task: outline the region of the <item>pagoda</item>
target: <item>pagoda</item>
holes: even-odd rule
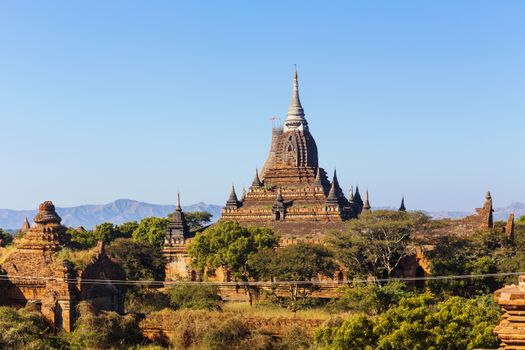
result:
[[[294,70],[292,98],[283,127],[274,127],[272,131],[272,139],[269,155],[260,172],[256,169],[252,184],[247,192],[239,200],[233,187],[226,205],[222,211],[222,219],[254,224],[289,223],[317,223],[321,224],[332,223],[339,223],[357,217],[363,208],[363,204],[357,188],[356,195],[350,190],[350,200],[346,198],[339,184],[335,170],[331,182],[328,178],[327,173],[319,164],[317,145],[310,131],[300,99],[297,71]]]

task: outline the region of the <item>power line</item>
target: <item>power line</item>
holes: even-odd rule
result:
[[[90,279],[68,278],[22,275],[0,275],[0,281],[6,281],[15,282],[15,280],[38,281],[45,281],[64,282],[78,284],[92,284],[109,285],[107,284],[122,285],[170,286],[181,285],[200,285],[223,286],[253,286],[268,287],[296,285],[314,285],[321,286],[326,285],[341,286],[354,284],[358,283],[362,284],[367,283],[384,283],[398,281],[415,281],[448,280],[473,279],[483,278],[525,275],[525,272],[502,272],[498,273],[479,274],[457,275],[451,275],[416,277],[385,278],[383,279],[357,279],[345,281],[292,281],[288,280],[282,281],[250,281],[224,282],[202,281],[169,281],[147,280],[129,280],[107,279]]]

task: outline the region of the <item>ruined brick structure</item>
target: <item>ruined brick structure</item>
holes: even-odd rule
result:
[[[518,285],[508,285],[501,289],[495,291],[495,299],[505,312],[499,324],[495,327],[494,331],[501,341],[499,350],[525,350],[525,276],[519,276],[519,281]]]
[[[66,232],[66,227],[61,225],[61,219],[56,212],[52,202],[46,201],[40,205],[32,227],[28,227],[28,223],[24,225],[27,229],[23,237],[15,241],[16,248],[5,260],[0,267],[0,304],[18,307],[31,303],[36,304],[46,318],[58,330],[70,331],[74,325],[76,306],[81,301],[88,301],[92,303],[96,310],[112,310],[122,313],[125,293],[125,288],[121,285],[115,285],[109,280],[124,280],[125,276],[123,269],[106,255],[104,246],[101,242],[94,251],[90,262],[82,269],[76,268],[71,262],[60,257],[60,250],[68,246],[69,236]],[[92,280],[102,280],[102,284]]]
[[[324,169],[319,166],[317,145],[309,129],[299,96],[297,72],[294,73],[292,98],[283,128],[272,128],[272,140],[268,157],[260,173],[256,170],[254,179],[247,193],[239,201],[233,187],[225,207],[222,212],[222,219],[254,224],[281,223],[337,223],[357,217],[365,207],[357,187],[355,195],[351,189],[348,200],[340,187],[335,170],[331,183]]]

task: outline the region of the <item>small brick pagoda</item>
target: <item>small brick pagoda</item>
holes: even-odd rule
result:
[[[96,310],[110,310],[124,313],[125,286],[121,285],[115,285],[113,281],[125,279],[125,273],[119,265],[107,256],[102,241],[92,252],[91,260],[82,267],[75,267],[73,263],[61,257],[60,251],[68,245],[70,236],[66,233],[67,228],[61,225],[61,218],[56,212],[52,202],[47,201],[40,204],[38,212],[34,219],[34,225],[30,228],[28,222],[24,224],[25,232],[23,238],[15,240],[15,250],[8,255],[0,267],[0,305],[20,307],[32,302],[38,307],[46,319],[58,330],[71,331],[76,317],[76,307],[80,301],[89,301]]]
[[[335,171],[331,183],[324,169],[319,166],[317,146],[309,128],[299,96],[297,72],[294,72],[292,98],[283,128],[273,128],[271,145],[269,155],[260,173],[256,170],[255,176],[251,186],[246,194],[239,201],[233,186],[230,196],[222,213],[222,219],[254,224],[263,223],[307,223],[314,224],[338,223],[357,217],[363,209],[364,205],[357,187],[355,194],[350,190],[350,199],[346,198],[340,186]]]

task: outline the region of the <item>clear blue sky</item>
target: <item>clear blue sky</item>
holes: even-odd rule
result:
[[[221,204],[226,201],[232,181],[240,188],[251,183],[256,165],[261,167],[269,148],[272,115],[284,117],[290,100],[293,63],[298,65],[302,103],[318,146],[321,165],[330,172],[336,165],[340,182],[346,189],[351,183],[370,190],[372,206],[397,205],[404,193],[408,208],[468,210],[481,205],[486,189],[492,190],[496,207],[525,200],[525,1],[285,1],[90,1],[0,1],[0,208],[33,208],[47,198],[62,206],[107,202],[122,197],[157,203],[173,203],[180,188],[185,205],[199,201]]]

